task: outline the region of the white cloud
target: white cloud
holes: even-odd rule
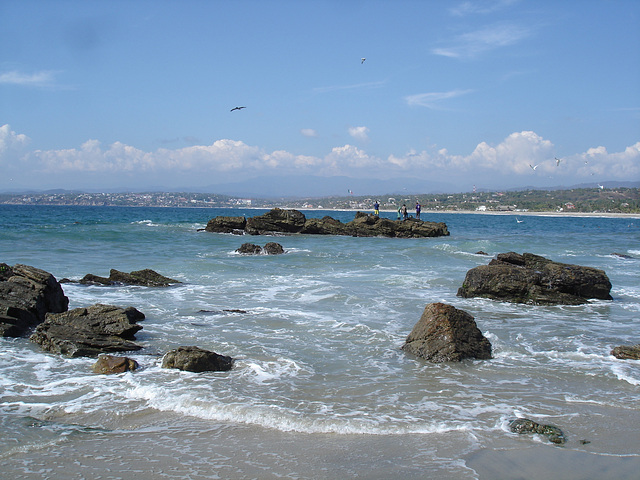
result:
[[[316,130],[309,128],[304,128],[306,129],[301,129],[300,132],[303,136],[310,137],[317,137],[318,135],[316,131]]]
[[[0,74],[0,84],[18,85],[25,86],[35,86],[39,87],[52,85],[54,81],[55,72],[51,71],[42,71],[31,74],[27,74],[16,71],[12,71]]]
[[[495,12],[520,1],[518,0],[491,0],[489,1],[477,2],[466,1],[450,9],[450,13],[455,16],[462,16],[480,14],[487,14]]]
[[[29,138],[23,134],[18,134],[14,131],[12,131],[9,124],[6,124],[0,127],[0,162],[2,162],[4,157],[8,157],[8,153],[11,151],[18,151],[26,146],[29,142]]]
[[[497,48],[509,46],[517,43],[532,34],[529,29],[523,26],[507,24],[501,25],[494,25],[478,30],[460,35],[452,41],[450,46],[435,48],[431,50],[433,54],[455,58],[472,58],[486,52]]]
[[[368,140],[368,136],[369,128],[368,128],[364,126],[359,126],[361,127],[350,127],[348,130],[349,135],[356,139],[360,141],[366,141]]]
[[[437,104],[445,100],[461,96],[473,92],[473,90],[466,89],[468,90],[454,90],[446,92],[434,92],[418,94],[407,96],[405,98],[406,103],[411,106],[417,105],[418,106],[422,106],[433,109],[440,108]]]

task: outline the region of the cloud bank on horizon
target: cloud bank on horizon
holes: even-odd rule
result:
[[[0,44],[17,45],[0,59],[0,190],[68,188],[86,189],[205,187],[254,177],[297,176],[348,177],[364,179],[414,178],[433,184],[453,185],[458,192],[479,188],[553,187],[610,181],[640,181],[640,17],[640,2],[534,2],[530,0],[466,0],[458,2],[267,2],[133,2],[125,8],[104,0],[88,3],[74,0],[61,6],[47,2],[7,0],[0,16]]]

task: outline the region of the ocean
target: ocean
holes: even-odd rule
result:
[[[0,339],[0,479],[273,479],[406,478],[427,479],[640,478],[640,362],[611,357],[613,346],[640,344],[640,218],[424,213],[423,219],[447,223],[451,236],[421,239],[364,238],[303,235],[279,236],[241,236],[200,231],[217,215],[256,216],[267,210],[229,209],[28,206],[0,206],[0,211],[0,263],[34,265],[60,278],[79,279],[88,273],[108,277],[111,267],[125,272],[149,268],[183,283],[166,288],[62,284],[72,309],[97,303],[136,307],[147,316],[135,338],[144,348],[128,355],[141,365],[138,371],[108,376],[91,373],[92,358],[66,358],[44,352],[26,338]],[[506,251],[530,252],[556,261],[604,269],[611,281],[613,301],[595,301],[579,306],[533,306],[456,297],[467,271]],[[403,353],[401,346],[428,303],[445,302],[470,313],[493,347],[493,360],[433,364]],[[162,355],[172,348],[193,345],[235,358],[232,371],[198,374],[161,368]],[[559,447],[540,437],[510,433],[507,422],[519,416],[560,427],[568,440]],[[275,240],[286,249],[283,255],[242,256],[234,252],[245,241],[262,245]],[[307,217],[331,216],[347,223],[356,212],[303,211]]]

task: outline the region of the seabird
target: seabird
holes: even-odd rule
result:
[[[560,166],[559,165],[562,160],[556,157],[554,157],[556,161],[556,166]]]
[[[604,189],[604,186],[599,184],[598,183],[598,187],[602,190]]]
[[[530,168],[535,171],[538,167],[539,165],[532,166],[534,165],[529,164]]]
[[[523,220],[521,220],[517,218],[516,219],[517,223],[523,223]]]
[[[245,106],[237,106],[235,107],[230,110],[231,112],[235,110],[240,110],[246,108]]]
[[[364,57],[362,57],[361,60],[361,64],[363,64],[365,62],[366,58]]]

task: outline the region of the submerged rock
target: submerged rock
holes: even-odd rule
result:
[[[209,232],[228,233],[245,233],[254,235],[269,234],[296,234],[345,235],[363,237],[381,236],[403,238],[416,238],[445,236],[449,235],[446,224],[442,223],[423,221],[413,218],[404,221],[392,220],[374,215],[360,212],[356,213],[354,220],[345,224],[327,215],[321,219],[306,219],[305,215],[298,211],[275,208],[265,214],[247,219],[243,217],[217,217],[209,221],[205,230]]]
[[[101,355],[92,367],[92,372],[100,374],[112,374],[123,373],[127,371],[135,371],[139,366],[135,360],[126,357],[107,355]]]
[[[468,271],[462,286],[458,291],[457,295],[465,298],[482,297],[511,302],[546,305],[565,304],[574,305],[588,303],[588,299],[611,300],[611,284],[605,272],[596,268],[560,263],[529,253],[520,254],[513,252],[500,254],[487,265],[476,267]]]
[[[402,348],[405,351],[435,363],[455,361],[460,361],[466,358],[490,359],[492,348],[489,340],[484,337],[470,314],[453,306],[441,303],[431,303],[426,306],[421,317],[407,338]]]
[[[166,277],[150,269],[145,269],[128,273],[119,271],[111,268],[109,277],[102,277],[92,274],[86,275],[78,282],[82,284],[99,285],[132,285],[154,287],[166,287],[175,284],[181,283],[180,281]]]
[[[566,440],[562,431],[557,427],[550,425],[541,425],[529,419],[523,418],[518,418],[509,422],[509,426],[512,433],[525,434],[529,433],[542,435],[548,438],[552,443],[559,444],[564,444]]]
[[[34,327],[44,321],[47,313],[57,313],[64,312],[68,309],[69,299],[65,296],[60,284],[53,275],[41,269],[21,264],[17,264],[12,267],[4,263],[0,263],[0,337],[18,337],[26,334]]]
[[[269,242],[263,248],[257,245],[250,243],[244,243],[241,247],[236,250],[237,253],[248,255],[255,255],[264,254],[271,255],[284,254],[284,248],[279,243],[273,242]]]
[[[640,360],[640,344],[633,346],[618,346],[612,349],[610,354],[619,359],[630,360]]]
[[[233,364],[233,358],[222,355],[193,346],[183,346],[170,351],[163,357],[162,368],[172,368],[199,373],[207,371],[226,371],[231,369]]]
[[[107,353],[140,350],[141,346],[133,342],[136,332],[143,328],[136,323],[145,318],[144,314],[132,307],[124,309],[110,305],[97,304],[87,308],[77,308],[67,312],[55,314],[48,314],[45,321],[39,325],[29,339],[39,345],[46,351],[71,357],[96,356],[102,353]]]

